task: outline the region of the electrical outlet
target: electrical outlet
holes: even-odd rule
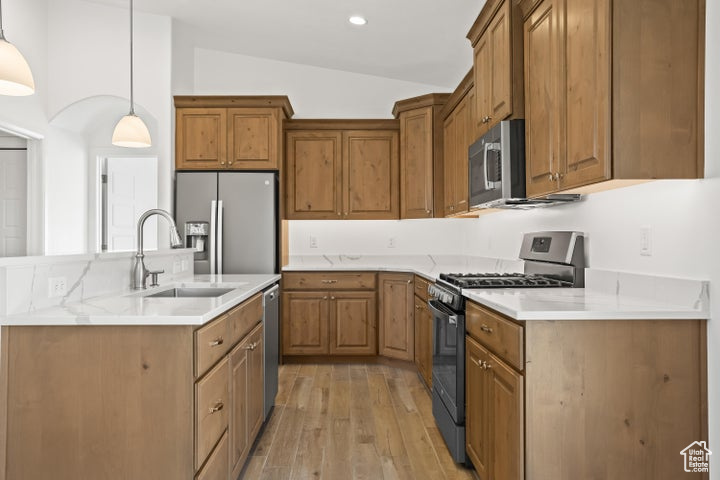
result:
[[[310,237],[310,248],[318,248],[318,240],[316,236],[312,235]]]
[[[651,227],[647,226],[640,227],[640,255],[645,256],[652,256],[652,232]]]
[[[67,294],[67,282],[66,277],[52,277],[48,279],[48,294],[49,298],[61,297]]]
[[[388,248],[396,248],[396,237],[392,236],[388,238]]]

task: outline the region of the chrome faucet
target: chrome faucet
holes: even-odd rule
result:
[[[152,275],[151,286],[157,286],[157,275],[164,273],[164,270],[156,271],[149,271],[144,264],[143,237],[143,229],[145,221],[150,217],[154,215],[159,215],[165,217],[170,224],[170,240],[172,248],[177,248],[183,245],[175,223],[171,215],[167,211],[160,209],[151,209],[142,214],[138,220],[137,235],[137,243],[138,247],[133,268],[133,275],[132,288],[136,290],[147,288],[147,277]]]

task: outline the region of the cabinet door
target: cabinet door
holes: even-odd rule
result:
[[[248,378],[250,373],[248,367],[248,356],[250,340],[247,338],[234,348],[229,355],[230,361],[230,381],[229,386],[230,394],[229,425],[229,443],[230,461],[229,466],[232,478],[237,478],[242,468],[250,448],[248,418]]]
[[[415,363],[428,388],[432,388],[432,315],[425,300],[416,296],[415,299],[415,307],[414,311],[415,317]]]
[[[456,110],[457,120],[456,140],[457,144],[455,151],[456,158],[455,161],[455,205],[454,214],[463,213],[469,210],[468,162],[469,153],[469,147],[474,140],[473,135],[476,130],[474,127],[473,103],[475,94],[471,91],[465,97],[458,106]]]
[[[483,479],[488,477],[490,454],[490,445],[488,441],[490,410],[488,391],[488,376],[484,366],[490,358],[489,353],[478,343],[466,335],[466,451],[478,474]]]
[[[235,169],[278,169],[278,144],[279,126],[278,113],[276,109],[234,108],[236,109],[228,109],[228,167]]]
[[[328,343],[329,311],[328,292],[284,292],[283,297],[282,331],[283,343],[283,355],[320,355],[329,353]]]
[[[489,118],[491,110],[491,101],[493,73],[492,59],[489,39],[490,35],[486,32],[480,38],[474,48],[474,79],[475,101],[475,109],[476,115],[475,119],[476,131],[479,136],[487,132],[489,128]]]
[[[336,355],[377,355],[376,314],[376,295],[374,291],[366,292],[330,292],[330,353]]]
[[[227,110],[223,108],[177,108],[176,113],[176,169],[216,169],[225,168],[227,160]]]
[[[287,180],[286,185],[287,219],[341,219],[342,189],[342,137],[339,131],[292,131],[287,134]]]
[[[386,356],[410,361],[414,360],[414,287],[413,282],[414,276],[410,274],[379,274],[379,294],[380,298],[379,319],[379,355]]]
[[[498,479],[520,480],[524,479],[524,454],[523,447],[524,443],[523,434],[524,425],[523,406],[523,377],[497,358],[491,355],[488,364],[489,379],[491,383],[489,387],[488,410],[492,412],[489,423],[488,445],[492,445],[492,457],[489,478]]]
[[[263,324],[257,326],[253,332],[248,336],[251,347],[248,354],[248,363],[247,396],[248,406],[247,410],[248,418],[248,431],[249,443],[251,446],[261,427],[263,420],[264,383],[263,358],[264,354],[263,333]]]
[[[558,181],[555,174],[560,172],[559,162],[563,153],[559,151],[561,134],[560,130],[560,117],[563,107],[560,103],[560,89],[558,80],[561,76],[559,57],[559,21],[556,0],[543,0],[524,23],[525,59],[526,174],[526,190],[529,197],[557,191]]]
[[[433,107],[427,107],[400,113],[401,135],[400,143],[401,187],[401,218],[431,218],[433,214],[433,114]]]
[[[399,219],[399,192],[400,188],[399,177],[399,135],[397,131],[343,131],[343,219]]]
[[[488,123],[489,127],[506,118],[512,113],[513,100],[512,79],[511,4],[511,0],[505,0],[491,22],[486,33],[490,47],[490,89],[488,103]]]
[[[445,120],[443,125],[444,137],[444,142],[443,146],[444,152],[443,156],[444,174],[443,178],[444,188],[444,216],[448,216],[453,215],[456,207],[455,201],[456,191],[456,173],[457,165],[455,152],[457,147],[456,133],[457,129],[456,115],[452,112]]]
[[[565,64],[562,70],[565,85],[561,90],[564,94],[565,136],[565,166],[560,168],[561,178],[560,187],[564,189],[596,182],[610,178],[610,99],[610,0],[574,0],[563,2],[564,10],[562,17],[566,23],[561,48]]]

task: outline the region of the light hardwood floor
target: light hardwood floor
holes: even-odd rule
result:
[[[268,479],[288,480],[303,479],[348,480],[442,480],[473,479],[470,471],[455,465],[432,418],[431,397],[414,371],[379,365],[284,365],[280,367],[279,391],[274,411],[262,435],[255,445],[241,478],[245,480]]]

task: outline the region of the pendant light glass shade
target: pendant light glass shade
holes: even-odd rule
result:
[[[112,139],[112,144],[116,146],[132,148],[146,148],[152,145],[151,137],[148,128],[141,118],[136,115],[134,109],[133,60],[133,0],[130,0],[130,100],[130,110],[128,114],[121,119],[115,127]]]
[[[14,45],[10,43],[5,39],[2,25],[2,4],[0,0],[0,95],[15,96],[26,96],[35,93],[35,86],[32,74],[28,64],[23,56]]]
[[[152,145],[150,133],[147,127],[141,118],[134,114],[128,114],[119,121],[115,128],[112,139],[112,144],[116,146],[135,148],[146,148]]]

